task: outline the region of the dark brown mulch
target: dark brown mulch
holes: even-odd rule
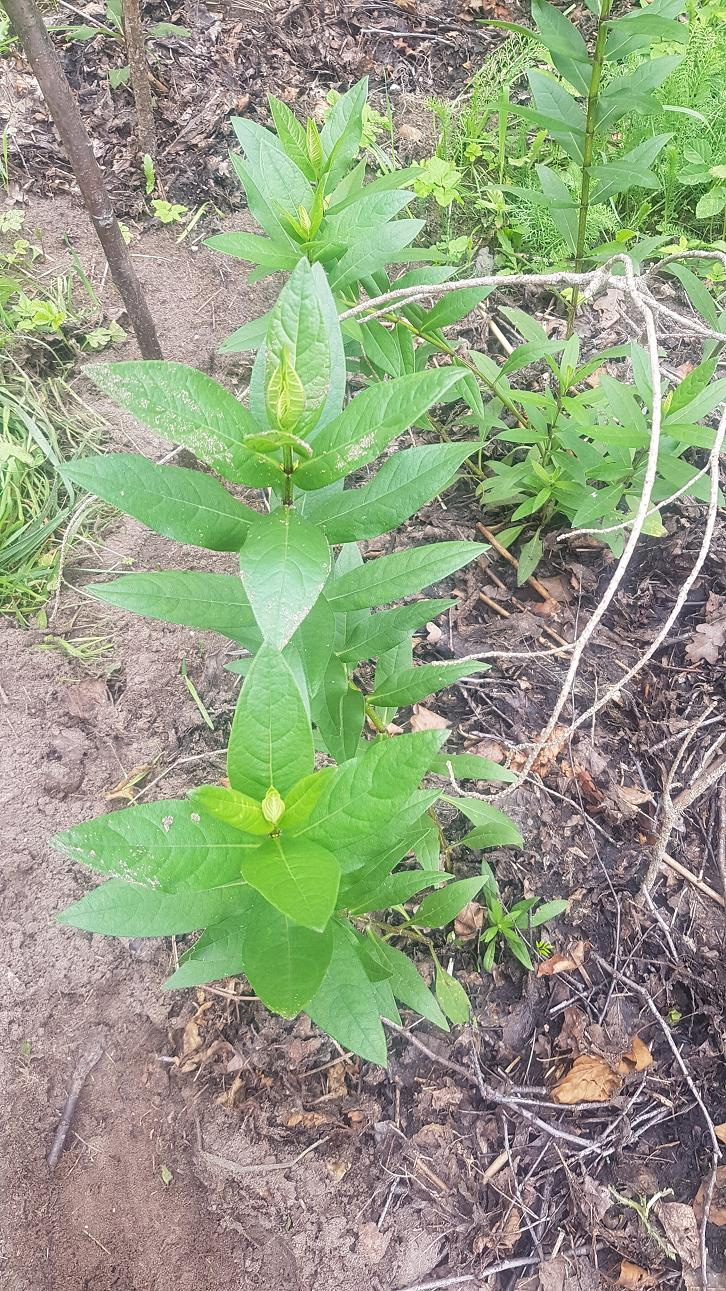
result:
[[[193,208],[208,200],[224,211],[240,205],[239,187],[231,174],[226,153],[234,140],[229,116],[246,113],[267,121],[267,93],[272,92],[303,112],[321,108],[329,89],[345,90],[362,76],[369,76],[375,102],[383,107],[388,98],[394,111],[403,94],[454,96],[462,91],[500,34],[482,27],[476,19],[506,12],[496,0],[483,6],[476,0],[458,0],[453,6],[437,0],[404,0],[380,4],[359,0],[319,0],[291,5],[280,2],[257,6],[248,3],[171,5],[162,0],[144,5],[146,22],[173,22],[190,28],[191,36],[155,39],[150,44],[158,139],[157,173],[169,198]],[[85,42],[55,38],[69,79],[75,91],[119,215],[138,216],[145,211],[143,174],[135,136],[133,101],[129,87],[109,88],[108,72],[123,65],[126,54],[120,41],[101,35]],[[12,94],[8,88],[12,156],[20,184],[32,183],[36,195],[69,190],[74,182],[68,163],[23,59],[14,53],[9,60],[13,74]],[[73,13],[61,12],[55,22],[104,21],[104,7],[95,0],[82,0]]]

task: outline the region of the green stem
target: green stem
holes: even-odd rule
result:
[[[585,252],[586,231],[591,179],[591,171],[594,149],[596,126],[596,117],[604,63],[605,44],[608,32],[607,24],[614,0],[601,0],[600,11],[588,93],[582,166],[575,262],[575,272],[582,272]],[[576,287],[572,294],[568,316],[567,333],[568,338],[573,331],[579,297]]]
[[[283,458],[284,484],[282,502],[284,506],[291,507],[293,503],[293,487],[292,483],[293,465],[293,451],[290,445],[283,447]]]

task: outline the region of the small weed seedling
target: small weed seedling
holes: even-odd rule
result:
[[[534,969],[529,947],[523,934],[553,920],[567,909],[567,902],[562,900],[542,902],[536,897],[523,899],[507,910],[502,903],[498,885],[493,871],[486,860],[482,860],[481,866],[484,883],[480,893],[487,910],[488,923],[480,935],[480,943],[485,947],[482,959],[482,968],[486,971],[491,971],[495,960],[498,944],[507,949],[528,970]]]

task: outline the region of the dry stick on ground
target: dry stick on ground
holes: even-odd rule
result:
[[[155,327],[145,296],[114,214],[103,177],[97,162],[76,101],[34,0],[4,0],[4,6],[35,76],[69,158],[79,188],[106,257],[113,280],[123,301],[143,357],[147,359],[160,359],[162,354]]]
[[[719,833],[717,851],[717,861],[724,900],[722,904],[726,903],[726,777],[719,784]]]
[[[55,1168],[61,1155],[69,1131],[73,1120],[79,1096],[90,1073],[101,1058],[102,1050],[98,1047],[82,1057],[78,1062],[73,1075],[71,1085],[60,1121],[56,1130],[51,1148],[46,1161],[51,1171]]]
[[[726,753],[705,768],[694,784],[682,791],[675,800],[671,799],[669,784],[665,786],[661,808],[661,824],[652,857],[647,868],[639,895],[643,900],[649,894],[658,876],[665,853],[672,833],[681,816],[697,799],[726,775]]]
[[[153,105],[145,42],[140,9],[140,0],[123,0],[123,21],[130,75],[137,117],[138,137],[141,152],[154,158],[156,154],[156,136],[153,112]]]
[[[700,1231],[701,1280],[704,1288],[708,1288],[706,1233],[711,1202],[715,1186],[718,1167],[722,1155],[713,1121],[674,1039],[670,1028],[663,1018],[647,990],[610,963],[592,949],[591,956],[605,972],[615,977],[620,983],[636,993],[640,997],[658,1025],[671,1051],[691,1093],[701,1112],[712,1148],[712,1166],[706,1191]]]

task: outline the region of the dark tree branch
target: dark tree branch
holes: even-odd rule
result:
[[[68,156],[84,201],[105,254],[113,280],[121,296],[144,359],[161,359],[162,354],[155,327],[145,296],[114,214],[103,177],[97,162],[76,101],[34,0],[3,0],[4,6],[36,78]]]
[[[151,89],[140,9],[140,0],[122,0],[123,21],[130,75],[137,117],[139,144],[142,152],[156,158],[156,137]]]

